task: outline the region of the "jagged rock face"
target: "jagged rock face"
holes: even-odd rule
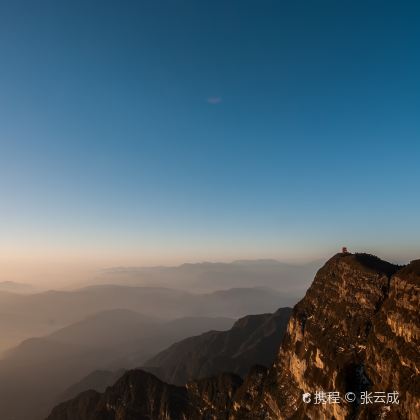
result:
[[[91,401],[87,401],[85,394],[56,408],[48,420],[66,420],[72,418],[59,415],[60,411],[73,410],[79,399],[81,414],[93,406],[92,413],[101,412],[102,417],[73,416],[81,420],[130,420],[147,418],[171,420],[196,419],[224,420],[335,419],[389,419],[414,420],[419,418],[420,405],[420,346],[418,310],[420,306],[420,259],[401,269],[367,254],[337,254],[320,269],[305,296],[294,308],[276,361],[270,369],[254,368],[244,381],[234,375],[225,375],[190,383],[185,387],[177,387],[164,384],[150,374],[134,372],[148,386],[138,384],[135,393],[124,377],[101,396],[94,394]],[[315,393],[316,391],[339,392],[343,396],[348,390],[358,394],[363,391],[400,391],[399,404],[387,405],[382,404],[362,405],[359,400],[353,403],[327,404],[302,403],[303,392]],[[137,411],[128,410],[134,405]]]
[[[190,383],[185,387],[181,387],[164,383],[150,373],[137,369],[128,372],[111,387],[102,394],[92,391],[84,392],[74,399],[61,404],[54,408],[48,419],[53,420],[173,420],[217,420],[226,418],[231,408],[231,404],[234,396],[242,384],[242,379],[238,376],[231,374],[224,374],[212,378]]]
[[[414,262],[402,270],[395,266],[368,255],[337,254],[318,273],[304,299],[295,306],[289,325],[276,362],[270,372],[262,402],[266,405],[268,418],[276,419],[287,418],[332,419],[369,418],[390,418],[413,419],[417,416],[415,400],[419,401],[419,362],[418,319],[420,274],[417,267],[419,262]],[[359,394],[363,391],[400,391],[400,405],[362,405],[357,401],[351,404],[343,401],[339,404],[304,404],[301,399],[304,392],[314,393],[320,391],[339,391],[342,397],[348,390]]]
[[[193,420],[201,420],[199,419],[214,420],[227,419],[232,407],[232,403],[236,394],[240,388],[243,382],[239,376],[232,374],[222,374],[215,377],[191,382],[186,386],[191,406],[195,408],[190,410],[188,419]]]
[[[185,388],[165,384],[153,376],[140,370],[134,370],[128,372],[103,394],[92,391],[85,392],[75,399],[57,406],[48,418],[56,420],[147,420],[154,419],[159,420],[174,419],[187,420],[190,407]],[[85,406],[89,406],[90,411],[85,410]],[[81,403],[78,409],[76,402]],[[86,397],[90,395],[90,400]]]
[[[420,330],[419,319],[420,297],[420,260],[417,260],[395,274],[390,283],[389,295],[374,320],[366,351],[366,373],[372,382],[372,391],[389,391],[398,390],[402,396],[399,405],[392,407],[392,412],[385,408],[376,411],[371,405],[368,410],[363,410],[361,417],[379,418],[388,414],[392,414],[397,418],[412,420],[420,418]]]

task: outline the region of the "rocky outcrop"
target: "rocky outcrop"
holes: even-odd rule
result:
[[[177,387],[164,384],[149,374],[139,371],[130,372],[98,398],[96,393],[88,404],[85,394],[56,408],[48,420],[68,419],[59,414],[74,408],[79,400],[81,412],[95,404],[90,417],[74,417],[83,420],[109,419],[130,420],[147,418],[162,419],[266,420],[271,419],[398,419],[416,420],[420,409],[419,362],[420,344],[418,311],[420,300],[420,261],[415,261],[403,268],[385,262],[369,254],[336,254],[321,268],[304,298],[295,306],[275,362],[270,368],[255,367],[243,381],[238,377],[227,374],[190,383],[185,387]],[[363,404],[362,393],[399,391],[399,404],[385,403]],[[336,403],[317,403],[314,397],[317,392],[338,392],[342,398],[347,392],[353,392],[357,400],[347,403],[343,398]],[[302,399],[303,393],[309,393],[312,401],[305,403]],[[130,385],[131,374],[138,386]],[[100,409],[103,417],[93,417]]]
[[[188,395],[185,388],[165,384],[153,376],[140,370],[132,370],[123,375],[114,386],[108,388],[103,395],[93,391],[86,391],[77,398],[61,404],[54,408],[48,419],[73,420],[87,420],[152,419],[160,420],[172,418],[181,419],[187,419],[189,408]]]
[[[400,268],[369,255],[338,254],[328,261],[326,265],[319,270],[314,281],[302,301],[295,306],[277,360],[270,372],[268,383],[263,402],[266,406],[268,418],[290,418],[294,416],[298,418],[325,419],[342,419],[354,417],[358,414],[360,403],[357,399],[353,404],[342,401],[336,404],[316,404],[312,397],[312,403],[303,403],[301,395],[305,392],[313,395],[317,392],[339,392],[342,397],[347,392],[354,392],[357,396],[371,387],[372,383],[366,372],[367,352],[368,343],[373,331],[373,322],[388,297],[391,277]]]
[[[420,419],[420,324],[419,320],[420,300],[420,260],[416,260],[395,274],[392,278],[389,288],[389,294],[372,322],[372,330],[367,343],[365,358],[366,373],[372,385],[371,391],[389,391],[398,390],[401,395],[400,404],[390,407],[385,407],[366,406],[362,412],[363,416],[369,416],[373,418],[381,416],[385,419],[387,414],[392,412],[396,418],[411,420]]]
[[[54,408],[48,419],[61,420],[165,420],[173,419],[182,420],[198,420],[202,419],[215,420],[227,417],[231,408],[231,403],[234,396],[242,384],[242,378],[232,374],[224,374],[204,380],[190,383],[185,387],[181,387],[167,384],[161,381],[153,375],[141,370],[132,370],[123,375],[114,386],[110,387],[102,394],[92,391],[88,391],[81,394],[76,398]]]

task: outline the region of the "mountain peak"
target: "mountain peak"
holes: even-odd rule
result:
[[[341,263],[344,263],[350,266],[354,269],[371,270],[369,271],[383,273],[390,276],[400,269],[402,267],[383,260],[376,256],[368,253],[355,253],[345,252],[343,253],[338,253],[328,260],[325,265],[329,265]]]

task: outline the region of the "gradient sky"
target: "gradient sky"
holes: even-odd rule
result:
[[[132,264],[163,264],[189,261],[268,257],[286,260],[308,260],[333,253],[342,245],[399,260],[420,257],[420,6],[418,2],[357,1],[204,1],[17,0],[0,2],[0,260],[3,277],[19,278],[19,273],[35,273],[34,266],[71,270],[81,266],[98,267]]]

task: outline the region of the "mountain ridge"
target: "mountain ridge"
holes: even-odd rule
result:
[[[274,361],[276,353],[284,334],[292,308],[281,308],[274,313],[254,315],[249,315],[236,321],[230,330],[224,331],[208,331],[198,336],[190,337],[173,344],[168,348],[159,353],[145,363],[142,368],[153,373],[162,380],[171,384],[182,385],[191,380],[202,378],[225,372],[231,372],[244,377],[253,365],[258,364],[268,367]]]
[[[275,362],[269,369],[255,367],[243,381],[238,376],[226,374],[188,383],[186,387],[171,388],[150,374],[137,371],[128,372],[117,383],[103,394],[96,395],[95,409],[79,420],[98,420],[98,409],[111,420],[132,420],[152,415],[152,409],[144,405],[149,401],[165,405],[165,410],[153,411],[153,420],[182,419],[196,420],[204,418],[213,420],[302,419],[310,418],[329,419],[368,419],[375,418],[416,420],[420,404],[418,311],[420,291],[420,267],[418,259],[404,267],[396,266],[366,254],[345,254],[336,254],[319,270],[305,296],[294,308]],[[302,400],[303,392],[313,395],[321,389],[338,392],[343,395],[350,390],[358,396],[354,404],[342,400],[340,404],[305,404]],[[399,404],[370,406],[361,404],[361,391],[387,392],[393,389],[401,391]],[[70,409],[77,409],[77,399],[57,406],[47,420],[63,420]],[[144,381],[136,398],[128,396],[127,391],[141,377]],[[169,397],[177,397],[178,404],[173,413],[167,403]],[[163,394],[154,392],[155,386],[146,386],[156,381],[166,390]]]

